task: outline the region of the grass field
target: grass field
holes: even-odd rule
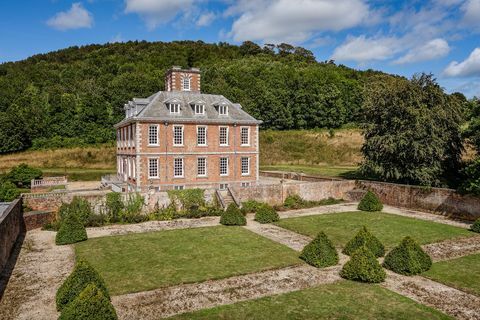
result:
[[[360,228],[364,225],[388,248],[395,247],[406,236],[411,236],[422,244],[437,242],[450,238],[470,236],[474,236],[473,232],[457,227],[411,218],[384,213],[356,212],[348,212],[344,213],[337,213],[294,218],[283,219],[275,223],[279,226],[314,238],[320,231],[324,231],[333,242],[335,246],[342,247],[353,237]]]
[[[445,284],[480,296],[480,254],[475,254],[451,260],[434,263],[431,269],[423,274],[425,276],[434,280]]]
[[[453,319],[448,316],[428,307],[376,285],[373,285],[344,281],[333,284],[325,285],[309,289],[228,305],[202,310],[195,312],[183,314],[169,319],[260,319],[268,320],[273,319],[279,320],[296,319],[390,319],[395,320],[400,319],[404,320],[417,319]]]
[[[283,165],[270,165],[260,166],[260,170],[271,171],[279,171],[294,172],[303,173],[311,175],[330,177],[338,177],[350,179],[354,179],[359,177],[359,174],[357,172],[358,167],[354,166],[335,166],[301,165],[291,165],[285,164]]]
[[[75,246],[77,256],[88,260],[104,278],[112,296],[132,292],[143,291],[176,284],[196,282],[227,277],[235,275],[244,274],[301,263],[297,253],[287,247],[255,234],[241,227],[228,227],[221,226],[216,227],[176,230],[90,239]]]

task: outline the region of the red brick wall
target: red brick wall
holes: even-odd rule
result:
[[[195,92],[201,92],[201,76],[199,71],[183,70],[169,70],[166,75],[165,91],[182,91],[182,78],[186,76],[190,77],[190,91]]]

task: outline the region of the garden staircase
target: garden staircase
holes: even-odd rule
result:
[[[221,206],[225,210],[231,203],[235,203],[236,205],[240,207],[241,205],[238,200],[235,196],[230,188],[226,189],[228,190],[217,190],[216,194]]]

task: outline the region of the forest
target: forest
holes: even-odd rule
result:
[[[365,87],[371,81],[382,81],[378,78],[393,76],[373,71],[358,71],[329,61],[317,62],[310,50],[285,44],[260,46],[248,41],[239,46],[224,43],[210,44],[199,41],[165,42],[132,42],[72,47],[54,52],[36,55],[22,61],[0,64],[0,153],[8,153],[31,148],[35,149],[80,146],[110,142],[115,138],[112,125],[123,118],[123,104],[134,97],[146,97],[164,88],[164,72],[173,65],[202,68],[202,91],[206,93],[221,94],[232,101],[240,103],[247,112],[264,121],[262,129],[288,130],[292,129],[335,128],[348,125],[356,126],[360,117]]]

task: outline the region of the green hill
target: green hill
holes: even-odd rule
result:
[[[268,45],[262,48],[250,41],[238,46],[223,43],[209,44],[203,42],[183,41],[167,43],[133,42],[75,47],[33,56],[23,61],[0,64],[0,154],[27,149],[81,146],[109,142],[116,138],[112,126],[123,117],[123,104],[133,97],[145,97],[164,88],[163,73],[173,65],[202,68],[202,92],[221,94],[236,102],[241,103],[245,110],[264,122],[263,129],[294,129],[337,128],[348,123],[355,123],[359,119],[363,97],[363,89],[368,83],[390,75],[372,71],[360,72],[331,62],[317,62],[309,50],[284,44],[276,46]]]

